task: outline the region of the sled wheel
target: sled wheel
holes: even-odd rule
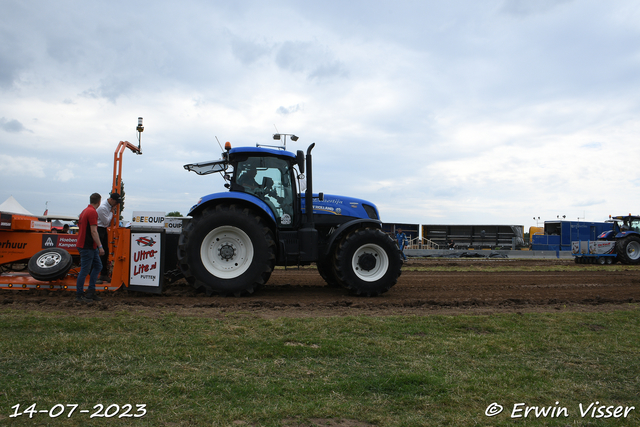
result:
[[[253,293],[257,287],[266,283],[270,276],[275,264],[275,244],[271,230],[264,223],[261,217],[251,210],[237,205],[222,204],[215,207],[206,208],[200,215],[196,215],[185,228],[180,237],[178,255],[180,266],[187,280],[198,289],[203,288],[207,295],[216,294],[227,296],[239,296]]]
[[[342,240],[337,247],[335,255],[335,269],[338,280],[348,289],[357,295],[368,296],[376,296],[389,290],[396,282],[401,273],[402,261],[401,254],[396,242],[380,230],[371,228],[366,228],[353,231]]]
[[[617,255],[620,259],[623,264],[636,264],[640,263],[640,236],[632,235],[616,242],[616,251]]]
[[[66,250],[57,248],[43,250],[37,253],[29,259],[28,266],[28,270],[30,274],[34,279],[42,281],[52,281],[64,278],[70,269],[73,263],[72,257]]]

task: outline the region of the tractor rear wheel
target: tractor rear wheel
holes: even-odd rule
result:
[[[631,265],[640,263],[640,236],[632,235],[627,237],[616,242],[616,252],[618,257],[623,264],[631,264]]]
[[[178,258],[181,269],[189,282],[198,289],[203,289],[207,295],[217,294],[225,296],[239,296],[253,293],[257,287],[267,282],[275,265],[275,244],[272,232],[264,223],[263,219],[250,209],[235,205],[222,204],[205,209],[200,215],[196,215],[184,229],[179,241]]]
[[[34,279],[42,281],[54,281],[64,278],[72,266],[73,260],[70,254],[65,249],[53,248],[40,251],[31,257],[28,262],[28,270],[30,274]]]
[[[403,263],[400,251],[395,241],[379,229],[369,228],[355,230],[350,233],[338,244],[335,254],[335,270],[337,278],[341,284],[357,295],[366,296],[376,296],[389,290],[396,282],[401,273],[401,268]]]

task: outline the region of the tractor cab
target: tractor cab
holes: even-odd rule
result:
[[[233,153],[233,149],[229,156],[234,171],[230,178],[230,190],[244,192],[255,196],[267,204],[273,213],[278,224],[283,228],[291,228],[294,224],[294,220],[297,216],[298,206],[297,190],[294,183],[296,174],[293,168],[292,159],[285,155],[273,156],[266,156],[261,152],[254,153],[248,152]]]
[[[226,181],[225,187],[232,192],[243,193],[257,198],[268,207],[271,215],[280,228],[291,228],[300,222],[300,199],[296,182],[304,178],[302,174],[304,170],[302,152],[296,155],[287,151],[256,147],[242,147],[230,149],[223,153],[223,158],[218,160],[185,165],[185,169],[201,175],[216,173],[221,173]],[[296,170],[296,164],[300,172]]]
[[[625,231],[630,231],[640,233],[640,217],[628,215],[630,216],[618,217],[622,222],[620,225],[620,230],[624,232]]]
[[[600,240],[610,240],[620,238],[630,234],[640,234],[640,216],[627,215],[629,216],[619,216],[611,217],[607,222],[613,222],[613,229],[602,233],[599,237]]]

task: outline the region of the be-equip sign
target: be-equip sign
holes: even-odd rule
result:
[[[180,234],[182,230],[182,220],[181,218],[177,218],[167,217],[166,219],[165,217],[165,222],[164,226],[166,235],[167,234]]]
[[[150,227],[165,228],[165,212],[141,211],[134,211],[131,223],[132,227]]]
[[[131,236],[130,275],[130,284],[140,286],[152,286],[157,287],[161,285],[161,278],[162,274],[161,263],[161,241],[162,237],[161,233],[147,232],[138,232],[132,231]]]

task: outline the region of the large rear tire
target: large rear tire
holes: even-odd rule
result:
[[[34,279],[42,281],[53,281],[61,279],[65,277],[72,266],[73,260],[70,254],[65,249],[53,248],[40,251],[31,257],[28,262],[28,270],[30,274]]]
[[[335,269],[338,280],[348,289],[357,295],[364,296],[376,296],[388,291],[396,282],[401,273],[402,261],[401,253],[395,241],[378,229],[368,228],[354,230],[344,238],[337,247],[335,255]]]
[[[188,281],[198,289],[203,289],[208,295],[217,294],[224,296],[239,296],[253,293],[260,286],[267,282],[275,265],[275,244],[273,235],[260,216],[250,209],[231,204],[224,204],[206,209],[190,221],[181,234],[178,247],[178,258],[181,269]]]
[[[627,237],[616,242],[616,252],[617,256],[623,264],[635,265],[640,263],[640,238],[636,235],[632,235]]]

